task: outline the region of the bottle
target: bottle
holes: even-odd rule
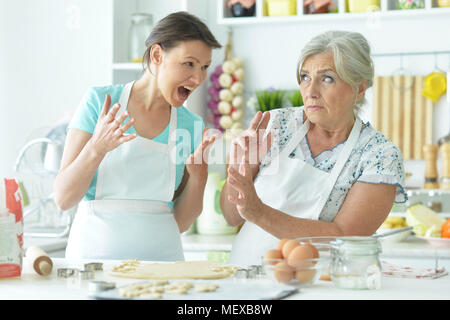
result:
[[[153,26],[153,18],[151,14],[139,13],[134,13],[131,17],[131,23],[129,31],[129,36],[128,57],[129,61],[134,62],[142,62],[142,58],[144,54],[146,48],[145,44],[146,40],[150,33]]]
[[[17,234],[17,230],[15,218],[15,215],[10,213],[8,209],[0,206],[0,278],[4,278],[17,277],[21,275],[22,261],[22,253]]]
[[[442,159],[442,172],[440,182],[440,189],[446,190],[450,190],[450,144],[448,143],[444,143],[440,146],[440,150]]]
[[[377,238],[369,237],[354,237],[344,237],[336,239],[331,248],[331,261],[329,269],[330,276],[333,282],[337,287],[345,289],[377,289],[381,288],[382,271],[379,256],[381,249],[381,244]]]
[[[424,189],[438,189],[439,187],[438,181],[437,158],[438,149],[437,145],[428,144],[423,146],[423,152],[425,160],[425,178]]]

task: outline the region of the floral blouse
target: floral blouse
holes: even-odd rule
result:
[[[380,132],[376,130],[367,121],[362,129],[357,143],[343,169],[318,219],[331,222],[337,214],[349,190],[355,182],[397,185],[395,202],[400,203],[407,201],[407,196],[404,188],[405,178],[402,154],[398,147],[394,144]],[[280,152],[303,123],[305,116],[303,107],[291,107],[271,110],[271,117],[265,134],[272,130],[275,135],[272,141],[278,144],[278,152]],[[293,158],[300,158],[317,168],[326,172],[331,172],[344,145],[344,141],[329,150],[325,150],[313,158],[306,135],[289,156]],[[267,167],[270,163],[277,146],[273,145],[261,163],[260,169]]]

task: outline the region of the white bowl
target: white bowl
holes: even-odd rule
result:
[[[412,234],[411,230],[406,230],[401,232],[384,237],[378,239],[384,243],[400,242],[405,240]],[[396,229],[379,228],[376,233],[376,235],[381,234],[395,230]]]

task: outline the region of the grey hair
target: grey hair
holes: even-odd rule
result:
[[[331,52],[333,55],[337,73],[340,78],[351,86],[355,92],[362,81],[367,80],[368,88],[373,85],[374,73],[374,65],[371,56],[371,51],[369,43],[364,36],[357,32],[341,31],[328,31],[317,36],[312,39],[306,44],[301,53],[297,66],[297,80],[300,85],[300,71],[303,63],[308,57],[313,55]],[[355,101],[354,112],[358,114],[361,108],[367,101],[364,95],[359,101]]]

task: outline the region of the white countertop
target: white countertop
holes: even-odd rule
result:
[[[450,247],[433,247],[427,241],[411,236],[403,242],[382,242],[382,257],[411,258],[429,258],[433,259],[436,255],[442,259],[450,259]],[[182,236],[183,249],[187,252],[225,251],[231,251],[232,245],[235,235],[211,235],[190,234]],[[31,245],[35,245],[39,246],[48,253],[65,250],[67,242],[67,237],[63,238],[34,238],[24,237],[24,249]]]
[[[314,286],[301,288],[300,292],[287,298],[297,300],[332,300],[336,299],[343,300],[376,300],[381,299],[386,300],[415,299],[424,300],[431,299],[446,300],[450,299],[450,275],[435,279],[383,278],[381,290],[349,290],[336,288],[332,282],[319,280]],[[82,268],[83,263],[95,261],[71,261],[61,258],[53,258],[54,265],[52,273],[48,276],[43,277],[36,274],[28,264],[25,257],[22,275],[20,278],[1,279],[0,299],[10,299],[33,300],[37,299],[48,300],[72,300],[91,299],[88,293],[88,284],[90,280],[79,280],[75,278],[57,278],[57,269],[65,267]],[[118,261],[108,260],[103,261],[99,260],[94,262],[103,262],[105,271],[96,271],[94,280],[102,280],[115,282],[117,287],[128,284],[141,281],[136,279],[114,278],[107,274],[110,268],[118,263]],[[273,285],[265,279],[250,279],[244,284],[249,286],[249,291],[252,284]],[[220,280],[201,280],[205,282],[212,281],[223,286],[231,286],[234,280],[229,278]],[[212,300],[217,299],[219,292],[211,293]],[[178,298],[182,300],[190,300],[189,294]],[[252,300],[249,296],[247,299]]]

